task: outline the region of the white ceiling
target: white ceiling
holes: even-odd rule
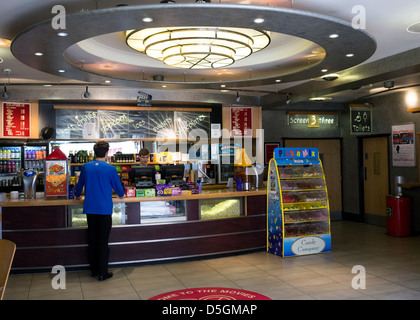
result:
[[[349,101],[381,90],[383,81],[395,80],[395,87],[420,83],[419,71],[417,67],[420,63],[418,50],[412,50],[420,47],[420,34],[407,32],[407,26],[420,21],[420,0],[404,0],[400,1],[390,0],[285,0],[216,1],[212,3],[270,6],[276,6],[317,13],[350,22],[354,22],[361,9],[365,12],[366,32],[375,39],[377,46],[375,53],[367,60],[349,70],[338,72],[344,76],[333,82],[327,83],[319,78],[310,78],[296,82],[262,85],[264,86],[244,86],[239,89],[250,94],[265,95],[269,92],[292,92],[294,96],[311,94],[316,95],[318,91],[338,102]],[[13,39],[25,29],[43,20],[51,19],[54,15],[51,11],[52,7],[58,3],[54,0],[35,1],[31,0],[21,0],[7,1],[3,0],[0,16],[0,38]],[[3,61],[0,65],[0,69],[11,69],[10,80],[11,84],[44,83],[85,83],[80,81],[46,73],[30,67],[17,60],[12,54],[9,48],[0,48],[0,57]],[[160,1],[111,0],[63,0],[59,3],[64,6],[68,14],[90,10],[112,8],[120,4],[135,5],[156,4]],[[403,53],[410,50],[414,51],[411,56],[405,56],[407,61],[412,60],[413,72],[405,71],[398,72],[398,66],[389,66],[388,70],[380,62],[382,58],[392,63],[391,56]],[[271,58],[266,61],[261,61],[261,56],[256,56],[261,64],[272,62],[274,52],[272,48],[265,53]],[[361,79],[356,77],[354,73],[361,73],[365,79],[371,78],[374,83],[362,83]],[[0,77],[0,84],[8,83],[9,79],[2,71]],[[97,39],[101,45],[108,45],[111,38]],[[184,72],[179,70],[172,71],[162,68],[161,73]],[[245,63],[245,68],[256,63],[251,60]],[[176,3],[196,3],[192,1],[183,0]],[[290,59],[285,59],[284,64],[293,63]],[[391,75],[396,75],[393,79],[386,78]],[[126,47],[116,49],[126,51]],[[401,65],[401,69],[411,69]],[[87,61],[89,54],[85,52]],[[76,59],[84,59],[79,55]],[[384,70],[379,70],[378,65]],[[348,89],[351,85],[353,90]]]

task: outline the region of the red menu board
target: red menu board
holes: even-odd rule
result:
[[[231,107],[231,136],[252,136],[252,108],[244,107]]]
[[[3,137],[30,137],[30,103],[15,103],[3,102],[2,105],[3,127]]]

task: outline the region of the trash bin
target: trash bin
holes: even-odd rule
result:
[[[386,200],[386,204],[387,228],[387,232],[389,235],[401,237],[406,237],[410,236],[411,231],[410,218],[410,198],[406,196],[387,196]]]

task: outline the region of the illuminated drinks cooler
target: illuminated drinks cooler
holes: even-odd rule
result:
[[[331,251],[330,214],[327,190],[322,165],[316,148],[275,148],[274,153],[274,158],[270,160],[269,166],[267,188],[267,252],[284,257],[291,256],[313,254]]]

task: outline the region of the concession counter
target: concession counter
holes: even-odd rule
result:
[[[211,190],[205,190],[200,194],[176,196],[114,198],[113,226],[110,236],[110,266],[134,265],[172,260],[188,259],[261,250],[265,250],[266,242],[266,190],[248,191],[237,192],[226,188]],[[82,212],[83,196],[81,200],[71,199],[8,199],[0,202],[2,213],[2,222],[1,237],[16,242],[17,248],[12,270],[19,271],[49,270],[56,265],[62,265],[68,268],[79,269],[88,268],[87,243],[87,228],[85,216]]]

